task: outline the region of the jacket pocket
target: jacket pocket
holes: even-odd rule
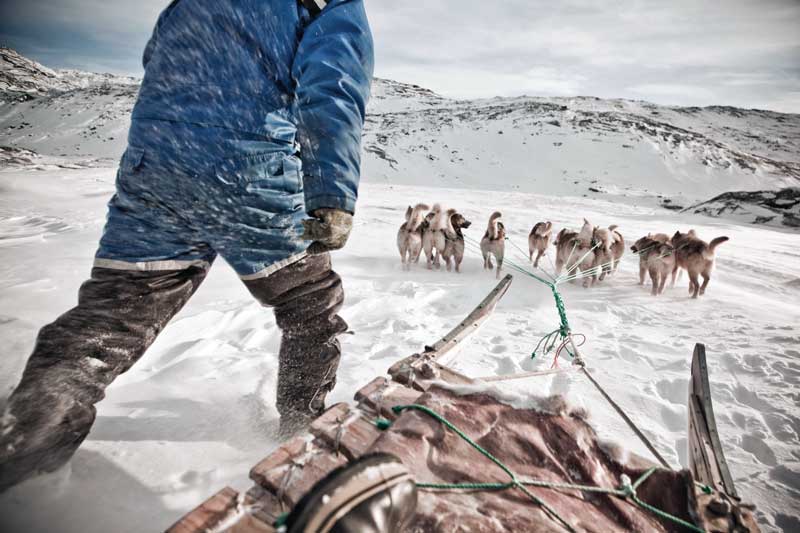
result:
[[[272,186],[277,190],[281,188],[281,178],[283,174],[284,160],[287,156],[283,153],[270,152],[270,153],[248,155],[224,160],[215,165],[214,172],[217,180],[229,185],[238,185],[246,187],[257,182],[266,187]]]
[[[141,167],[144,157],[145,150],[132,146],[128,146],[121,159],[120,166],[121,171],[128,173],[136,172]]]

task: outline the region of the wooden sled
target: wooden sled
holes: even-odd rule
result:
[[[443,382],[453,384],[476,384],[480,382],[442,365],[441,357],[455,348],[487,318],[508,289],[513,277],[507,275],[495,288],[465,319],[439,341],[393,365],[389,370],[390,379],[378,377],[357,392],[354,403],[340,403],[332,406],[312,423],[308,431],[284,443],[250,470],[250,478],[254,484],[248,491],[240,493],[227,486],[168,528],[167,533],[198,533],[205,532],[262,533],[275,531],[273,524],[321,479],[334,469],[369,453],[383,432],[374,422],[380,417],[402,424],[392,406],[416,403],[436,389]],[[700,484],[684,495],[694,521],[710,532],[757,532],[752,509],[739,501],[722,450],[713,414],[704,347],[698,343],[694,353],[689,400],[689,471],[675,472],[665,469],[660,470],[662,476],[684,476],[692,488],[692,477]],[[475,505],[480,504],[480,496],[476,495]]]

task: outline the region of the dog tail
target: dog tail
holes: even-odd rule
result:
[[[612,235],[612,242],[615,243],[622,241],[624,241],[624,239],[622,235],[618,230],[617,232],[618,227],[619,226],[615,224],[610,226],[608,228]]]
[[[708,254],[713,257],[716,247],[721,244],[729,240],[729,237],[724,236],[713,239],[709,244],[708,249]]]
[[[499,225],[499,220],[502,216],[501,212],[495,211],[490,217],[488,224],[487,231],[489,237],[493,240],[497,239],[499,234],[499,230],[498,223]]]
[[[435,214],[434,218],[431,224],[431,228],[435,230],[446,230],[448,226],[449,216],[446,209],[445,209],[438,203],[433,206],[433,211]]]
[[[409,205],[409,210],[411,210],[407,212],[407,220],[408,224],[407,229],[412,232],[416,231],[420,225],[423,221],[425,216],[425,212],[429,210],[429,206],[425,204],[419,203],[412,209]]]
[[[533,228],[530,234],[535,235],[539,237],[546,237],[551,233],[552,229],[552,222],[537,222]]]
[[[562,228],[558,233],[553,243],[554,246],[558,247],[560,243],[562,238],[568,230],[566,228]]]
[[[592,240],[594,233],[597,228],[590,223],[585,217],[584,220],[584,224],[578,234],[577,239],[585,243],[588,243]]]

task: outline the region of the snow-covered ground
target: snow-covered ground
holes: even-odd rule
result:
[[[343,275],[347,297],[343,314],[355,334],[342,337],[345,353],[332,401],[348,401],[356,390],[400,358],[420,350],[455,325],[497,282],[469,251],[461,274],[401,269],[395,246],[395,233],[407,204],[440,202],[459,209],[474,223],[466,234],[479,240],[491,211],[500,209],[513,242],[524,249],[531,226],[540,219],[577,229],[584,217],[599,225],[617,224],[629,242],[648,232],[696,229],[706,240],[726,234],[731,240],[718,248],[718,266],[705,297],[689,300],[686,277],[657,299],[638,283],[637,258],[627,254],[617,275],[589,291],[572,284],[563,289],[571,326],[588,337],[582,352],[597,377],[675,466],[685,465],[689,363],[695,341],[706,343],[718,424],[739,492],[757,505],[764,531],[800,532],[800,234],[784,228],[671,211],[661,205],[690,205],[731,190],[772,190],[797,184],[800,116],[729,108],[677,108],[618,100],[511,98],[465,102],[445,99],[420,88],[380,79],[375,85],[365,138],[364,177],[354,232],[346,249],[334,255],[335,268]],[[271,312],[256,305],[229,267],[220,261],[192,300],[138,363],[109,388],[92,432],[67,470],[26,483],[0,497],[0,531],[132,532],[160,530],[224,485],[247,489],[246,471],[276,446],[274,396],[278,334]],[[37,329],[75,304],[78,286],[87,277],[113,186],[116,159],[122,151],[137,80],[46,69],[2,48],[3,58],[0,97],[0,173],[0,397],[13,387],[32,348]],[[558,325],[550,291],[530,278],[519,275],[488,323],[446,362],[475,377],[549,368],[550,358],[529,359],[538,338]],[[503,385],[534,396],[564,391],[572,402],[586,405],[601,436],[645,455],[646,450],[583,378],[532,378]],[[525,262],[510,248],[510,259]]]
[[[695,341],[707,344],[715,406],[725,449],[740,493],[757,504],[766,531],[797,531],[800,502],[800,416],[797,405],[800,398],[800,234],[719,222],[706,218],[589,199],[473,190],[368,184],[363,187],[354,234],[346,250],[335,254],[335,267],[344,277],[347,297],[344,315],[356,335],[343,337],[345,354],[332,401],[349,401],[354,390],[445,332],[470,310],[496,282],[474,253],[467,256],[462,274],[401,269],[393,241],[406,204],[420,200],[445,202],[462,210],[475,224],[466,234],[479,239],[490,211],[501,208],[512,240],[524,249],[527,232],[536,220],[549,219],[557,226],[576,226],[584,215],[597,224],[617,223],[628,239],[651,231],[695,228],[704,238],[726,235],[732,240],[719,248],[717,269],[705,298],[689,300],[684,279],[657,299],[637,284],[637,259],[627,254],[617,275],[592,290],[567,285],[564,292],[571,324],[589,338],[583,350],[594,372],[674,465],[686,465],[686,399],[690,357]],[[11,531],[103,532],[158,531],[226,483],[244,490],[248,468],[275,447],[276,414],[273,403],[278,335],[271,313],[253,302],[229,267],[220,262],[194,298],[134,368],[110,387],[92,432],[66,472],[32,481],[0,497],[0,515]],[[113,169],[0,171],[0,247],[4,259],[0,268],[0,377],[3,391],[14,384],[39,327],[74,304],[78,285],[87,276],[104,217],[104,204],[113,187]],[[529,278],[519,275],[489,322],[448,363],[473,377],[547,368],[550,359],[529,360],[533,344],[558,322],[549,291]],[[601,435],[646,455],[644,448],[583,379],[538,377],[505,385],[537,395],[566,390],[572,402],[586,404]]]

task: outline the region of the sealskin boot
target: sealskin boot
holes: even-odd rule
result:
[[[281,416],[281,437],[288,437],[301,430],[324,411],[326,394],[335,386],[341,348],[336,337],[347,330],[347,324],[337,313],[342,306],[344,295],[340,277],[331,270],[330,255],[326,253],[307,257],[278,270],[267,277],[244,281],[252,295],[263,305],[273,307],[277,325],[282,333],[280,349],[276,407]]]

